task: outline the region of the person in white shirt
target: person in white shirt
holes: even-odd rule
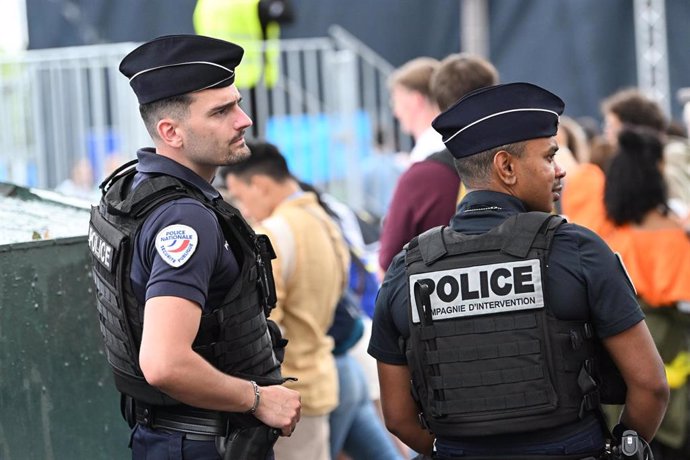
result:
[[[410,153],[410,162],[412,163],[424,160],[430,155],[444,149],[444,145],[439,134],[431,126],[431,122],[440,112],[438,106],[431,96],[430,86],[431,76],[440,64],[439,60],[429,57],[419,57],[409,61],[392,73],[388,81],[389,90],[391,95],[391,103],[394,115],[399,122],[402,131],[409,134],[414,138],[415,144]]]

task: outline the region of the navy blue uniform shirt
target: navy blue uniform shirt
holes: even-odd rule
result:
[[[136,238],[130,277],[136,299],[142,303],[153,297],[162,296],[181,297],[199,304],[206,313],[219,306],[239,273],[238,263],[226,241],[216,215],[197,200],[190,198],[183,198],[170,201],[158,207],[148,216]],[[133,188],[155,174],[165,174],[179,179],[198,189],[211,200],[221,199],[220,194],[212,185],[189,169],[166,157],[157,154],[151,149],[142,149],[137,152],[138,162]],[[182,239],[175,239],[174,235],[183,235]],[[186,244],[184,237],[191,242]]]
[[[644,318],[631,284],[620,262],[603,240],[591,231],[576,224],[563,224],[556,230],[546,269],[545,297],[549,303],[549,307],[556,317],[565,320],[585,320],[591,322],[598,337],[605,338],[622,332],[635,325]],[[401,339],[409,339],[409,312],[404,250],[396,256],[387,272],[377,298],[372,331],[368,352],[377,360],[387,364],[407,365],[404,351],[400,349]],[[527,211],[524,204],[517,198],[501,193],[489,191],[472,191],[465,196],[450,223],[452,230],[468,234],[482,234],[499,225],[511,215]],[[547,434],[543,432],[536,435],[535,441]],[[500,437],[505,441],[511,437]]]

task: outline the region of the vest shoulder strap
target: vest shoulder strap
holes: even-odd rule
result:
[[[527,213],[521,213],[510,217],[500,228],[506,230],[512,233],[511,238],[506,238],[501,250],[504,253],[517,257],[526,258],[531,248],[535,248],[549,250],[556,228],[566,220],[563,217],[543,212],[529,212]]]
[[[426,231],[417,237],[420,252],[423,260],[426,265],[430,265],[444,256],[448,253],[443,234],[447,226],[438,226]]]
[[[442,258],[450,252],[454,254],[461,254],[484,251],[500,251],[506,254],[521,258],[527,258],[531,248],[545,250],[549,250],[555,231],[566,220],[560,216],[542,212],[529,212],[514,215],[508,218],[500,225],[481,235],[467,235],[456,232],[446,226],[441,226],[430,229],[411,240],[406,246],[406,266],[420,259],[428,266]]]
[[[114,183],[112,187],[106,193],[108,205],[108,211],[117,215],[125,215],[140,216],[155,208],[162,203],[178,196],[184,196],[186,189],[178,179],[165,175],[155,176],[141,183],[130,193],[131,182],[134,176],[134,172],[131,173]]]

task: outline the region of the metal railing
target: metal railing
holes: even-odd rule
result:
[[[93,170],[93,181],[97,184],[106,174],[111,160],[121,161],[133,157],[137,148],[152,144],[138,113],[137,101],[126,80],[117,70],[120,60],[138,44],[134,43],[114,44],[28,51],[18,57],[0,57],[0,127],[0,181],[42,188],[54,188],[70,178],[74,165],[85,160]],[[252,99],[245,107],[256,124],[254,135],[277,144],[286,155],[293,173],[340,197],[356,209],[361,209],[366,198],[362,194],[360,165],[363,158],[370,154],[378,129],[395,150],[409,150],[410,138],[400,133],[389,106],[386,81],[393,67],[341,27],[335,26],[330,29],[330,37],[280,41],[280,76],[276,85],[270,89],[261,83],[250,91],[241,90],[245,99]]]

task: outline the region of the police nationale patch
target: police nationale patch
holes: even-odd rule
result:
[[[156,237],[156,249],[162,259],[172,267],[180,267],[188,261],[196,250],[198,243],[198,239],[196,231],[191,227],[184,225],[177,224],[168,226],[161,230]]]

